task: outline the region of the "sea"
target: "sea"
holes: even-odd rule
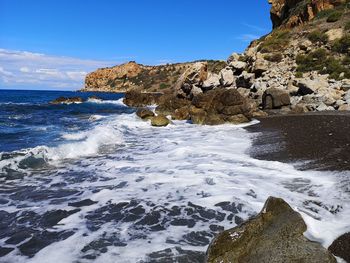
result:
[[[204,262],[207,248],[213,238],[222,231],[236,226],[258,213],[269,196],[281,197],[300,213],[308,226],[305,236],[327,247],[340,235],[350,230],[350,175],[348,171],[331,171],[297,170],[295,164],[255,159],[251,154],[254,150],[252,142],[260,133],[250,133],[244,129],[248,125],[256,125],[257,119],[245,125],[198,126],[185,121],[175,121],[167,127],[156,128],[136,116],[135,109],[123,105],[123,94],[101,93],[85,93],[54,91],[30,91],[0,90],[0,262],[8,263],[17,262],[43,263],[52,262],[69,263],[73,262],[130,263],[163,262]],[[60,96],[70,97],[79,96],[85,99],[84,103],[55,105],[48,103]],[[97,95],[101,100],[93,99]]]

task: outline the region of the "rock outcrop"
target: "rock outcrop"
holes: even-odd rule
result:
[[[78,97],[68,97],[70,98],[64,97],[60,97],[50,102],[50,104],[64,104],[81,103],[85,101],[82,98]]]
[[[132,90],[137,90],[145,92],[163,92],[173,88],[176,84],[180,76],[189,68],[198,62],[195,62],[170,64],[155,66],[146,66],[132,61],[127,63],[112,67],[99,69],[87,75],[85,81],[85,86],[82,91],[113,92],[118,92],[123,93]],[[206,62],[210,71],[218,73],[225,65],[225,61],[211,61]]]
[[[141,108],[137,110],[136,115],[142,119],[148,120],[149,119],[150,119],[156,115],[150,110],[146,108]]]
[[[209,247],[207,253],[207,263],[227,263],[231,262],[240,263],[258,263],[262,262],[277,263],[292,263],[297,262],[320,263],[335,263],[336,259],[324,248],[320,244],[308,240],[303,234],[307,228],[300,214],[293,210],[284,200],[279,198],[269,197],[264,206],[260,214],[237,227],[220,233],[212,242]]]
[[[346,2],[346,0],[269,0],[269,2],[272,6],[270,13],[272,22],[273,24],[273,28],[276,28],[282,25],[288,28],[296,26],[302,24],[311,20],[321,11],[325,10],[332,9]]]

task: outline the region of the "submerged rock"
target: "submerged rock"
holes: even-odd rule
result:
[[[221,233],[213,240],[207,251],[207,263],[227,263],[231,262],[240,263],[259,263],[263,262],[274,263],[291,263],[297,262],[320,263],[335,263],[336,259],[324,248],[320,244],[308,240],[303,234],[307,228],[300,214],[293,210],[284,200],[279,198],[269,197],[264,206],[260,214],[239,226]]]
[[[170,125],[170,121],[166,116],[162,115],[157,115],[159,116],[156,116],[152,118],[151,119],[151,125],[157,127],[163,127],[168,125],[169,123]]]
[[[136,113],[136,115],[142,119],[149,119],[155,116],[155,114],[150,110],[146,108],[140,108],[142,109],[138,109]]]
[[[79,97],[72,97],[68,98],[64,97],[60,97],[50,102],[50,104],[67,104],[78,103],[82,103],[83,101],[83,99]]]

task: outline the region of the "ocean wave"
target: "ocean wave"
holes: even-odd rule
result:
[[[0,173],[6,174],[9,170],[27,173],[32,169],[39,169],[48,165],[55,165],[66,159],[75,159],[80,157],[93,156],[98,155],[102,148],[105,152],[109,145],[111,147],[123,143],[123,137],[121,133],[110,124],[108,122],[103,124],[95,126],[91,130],[73,133],[67,133],[60,136],[66,141],[55,147],[41,146],[8,153],[4,152],[0,153]]]
[[[0,102],[0,105],[35,105],[33,103],[29,103],[19,102]]]
[[[104,104],[115,104],[120,106],[124,106],[127,107],[123,102],[123,98],[121,98],[117,100],[104,100],[92,98],[90,98],[85,102],[89,103]]]

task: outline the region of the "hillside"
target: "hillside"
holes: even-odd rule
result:
[[[127,63],[109,68],[102,68],[90,73],[86,77],[84,91],[113,92],[124,92],[135,89],[150,92],[164,91],[174,86],[179,77],[190,67],[196,62],[170,64],[155,66],[146,66],[132,61]],[[208,61],[208,70],[214,72],[218,72],[227,64],[223,61]]]

